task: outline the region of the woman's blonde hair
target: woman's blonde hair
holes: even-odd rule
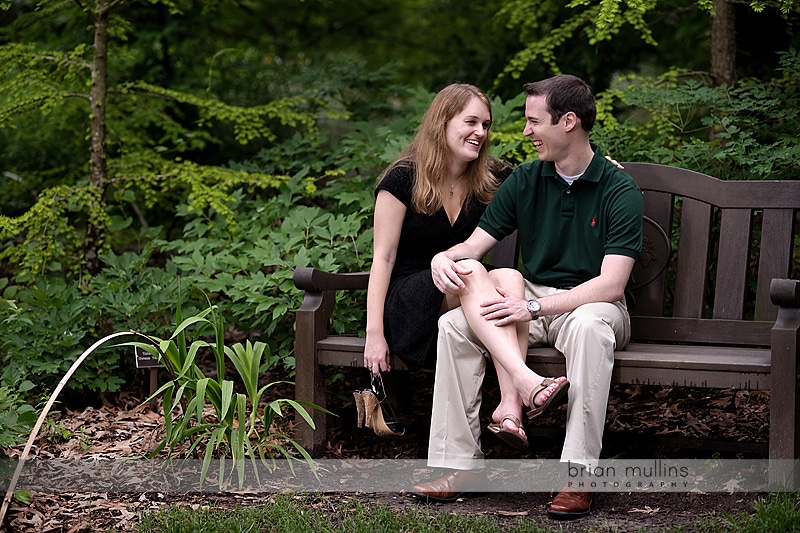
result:
[[[492,112],[491,103],[484,93],[474,85],[458,83],[450,85],[439,91],[425,113],[414,137],[396,161],[381,174],[379,182],[389,170],[397,165],[408,165],[416,171],[416,178],[412,193],[412,207],[419,213],[431,215],[439,210],[443,204],[443,189],[452,160],[452,155],[447,145],[446,128],[449,121],[463,110],[473,98],[477,98],[487,106],[491,120]],[[465,175],[467,186],[466,200],[464,204],[467,208],[473,200],[486,204],[490,201],[498,186],[498,181],[490,170],[498,163],[489,154],[489,131],[476,159],[468,163]]]

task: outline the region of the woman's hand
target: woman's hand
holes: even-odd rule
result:
[[[624,166],[614,159],[609,156],[605,156],[607,160],[616,166],[621,170],[624,170]]]
[[[460,264],[449,259],[445,253],[441,252],[433,257],[431,261],[431,272],[434,284],[438,290],[445,294],[458,294],[465,286],[460,276],[469,274],[473,271]]]
[[[364,365],[374,376],[379,373],[391,371],[390,360],[390,353],[388,345],[383,335],[368,335],[365,342]]]

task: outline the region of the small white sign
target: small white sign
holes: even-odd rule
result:
[[[139,347],[135,347],[136,364],[136,368],[152,368],[159,367],[163,366],[159,360],[155,357],[149,353]]]

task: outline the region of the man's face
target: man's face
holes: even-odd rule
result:
[[[556,161],[563,157],[567,149],[567,140],[565,128],[565,117],[561,118],[558,123],[552,125],[552,118],[547,109],[546,97],[542,95],[530,96],[526,99],[525,109],[526,125],[522,134],[531,140],[538,153],[539,159],[545,161]]]

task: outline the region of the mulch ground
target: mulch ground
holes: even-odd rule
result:
[[[615,386],[610,397],[603,457],[632,458],[765,458],[768,443],[769,397],[768,392],[633,386]],[[522,518],[544,526],[562,527],[564,531],[615,531],[689,530],[698,517],[719,518],[752,510],[752,502],[762,495],[754,493],[599,493],[591,516],[569,523],[555,523],[545,515],[551,493],[494,493],[461,499],[449,504],[432,504],[432,510],[481,516],[509,525]],[[205,493],[33,493],[31,503],[12,502],[2,533],[45,532],[134,531],[142,513],[173,505],[230,508],[251,505],[259,506],[274,495],[267,494]],[[31,457],[72,458],[92,456],[121,457],[140,455],[153,448],[158,441],[162,418],[159,413],[141,405],[142,393],[123,393],[104,397],[94,405],[66,408],[56,415],[59,425],[68,430],[66,439],[58,439],[52,428],[36,441]],[[362,369],[344,369],[332,387],[341,394],[331,396],[329,408],[341,415],[329,423],[327,459],[384,458],[425,459],[433,378],[430,372],[421,372],[400,385],[401,390],[410,392],[408,401],[401,402],[399,411],[408,433],[400,439],[384,439],[355,426],[355,410],[349,390],[366,386],[367,377]],[[532,448],[525,452],[513,450],[490,435],[485,435],[484,448],[487,458],[559,458],[565,414],[563,406],[546,413],[538,428],[528,428]],[[309,494],[302,502],[319,502],[333,512],[341,502],[354,498],[364,504],[376,504],[399,510],[423,504],[401,493],[350,493]],[[486,381],[482,417],[486,425],[499,392],[491,374]],[[5,450],[6,454],[17,458],[23,447]],[[291,388],[276,391],[279,396],[291,396]]]

